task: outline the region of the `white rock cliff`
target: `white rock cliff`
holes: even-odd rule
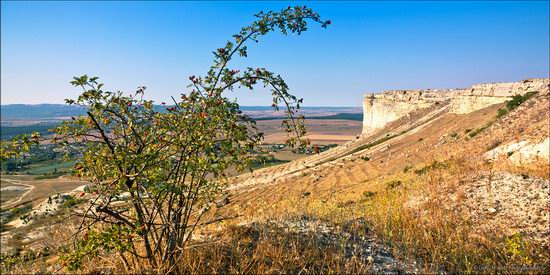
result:
[[[548,91],[550,83],[550,78],[539,78],[537,79],[529,79],[516,82],[506,83],[487,83],[474,85],[470,88],[466,89],[418,90],[394,90],[376,94],[365,94],[363,102],[363,134],[369,133],[374,130],[382,128],[388,123],[396,120],[416,110],[429,107],[435,104],[444,103],[449,103],[451,113],[464,114],[495,104],[501,103],[509,100],[515,95],[530,92],[539,92]]]

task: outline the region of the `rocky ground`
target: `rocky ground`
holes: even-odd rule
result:
[[[549,247],[550,233],[550,201],[548,200],[550,192],[550,185],[549,180],[503,172],[485,173],[465,180],[472,184],[465,184],[459,187],[457,195],[462,198],[459,204],[455,203],[462,212],[470,217],[474,223],[483,228],[489,229],[496,228],[505,229],[506,236],[518,233],[531,238],[545,247]]]

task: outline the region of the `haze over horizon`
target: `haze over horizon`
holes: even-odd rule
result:
[[[249,44],[249,58],[236,60],[234,67],[265,67],[284,76],[293,94],[304,98],[304,106],[338,106],[359,107],[364,93],[398,89],[443,88],[461,88],[484,82],[509,82],[529,78],[550,77],[550,21],[549,2],[405,2],[267,2],[54,2],[1,2],[1,105],[16,104],[63,103],[64,98],[75,98],[81,91],[68,84],[72,77],[84,74],[99,76],[107,89],[133,92],[137,86],[147,86],[146,95],[158,103],[185,91],[189,75],[204,75],[212,61],[212,50],[222,46],[235,33],[254,20],[253,14],[260,11],[279,10],[289,5],[307,5],[333,23],[325,30],[313,24],[302,36],[273,34],[262,38],[258,44]],[[235,93],[241,106],[267,106],[271,101],[269,92],[259,89],[252,92],[240,91]]]

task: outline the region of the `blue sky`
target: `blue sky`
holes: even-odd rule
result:
[[[69,84],[72,76],[86,74],[99,76],[108,89],[132,92],[137,86],[146,86],[148,95],[159,103],[185,91],[189,75],[204,75],[212,61],[211,51],[219,47],[243,26],[251,22],[255,13],[262,10],[279,10],[289,5],[308,5],[333,22],[327,30],[316,26],[300,36],[272,34],[249,46],[249,58],[235,62],[236,66],[265,67],[283,75],[295,95],[303,97],[305,106],[361,106],[362,94],[392,89],[443,88],[464,87],[483,82],[515,81],[535,77],[549,77],[550,57],[549,2],[261,2],[1,2],[1,104],[22,103],[62,103],[64,98],[75,98],[80,91]],[[232,94],[243,105],[270,105],[269,93],[261,90],[239,91]]]

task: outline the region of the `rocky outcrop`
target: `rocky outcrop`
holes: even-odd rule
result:
[[[382,128],[388,123],[396,120],[416,110],[429,107],[439,102],[447,100],[444,96],[449,90],[423,90],[419,91],[411,90],[395,90],[393,91],[389,91],[379,94],[366,94],[363,103],[363,111],[364,115],[363,120],[363,133],[367,133],[377,129]]]
[[[524,94],[528,92],[546,92],[549,88],[550,79],[546,78],[539,79],[529,79],[517,82],[505,83],[490,83],[478,84],[466,89],[421,90],[396,90],[375,94],[366,94],[363,101],[363,110],[364,114],[363,125],[363,135],[377,129],[382,128],[388,123],[396,120],[416,110],[429,107],[435,104],[446,103],[450,103],[450,112],[458,114],[466,114],[485,107],[507,101],[517,94]]]
[[[503,157],[508,157],[511,162],[517,165],[528,165],[535,161],[540,160],[546,163],[550,162],[550,138],[548,137],[540,142],[536,142],[532,143],[525,140],[515,142],[499,146],[485,153],[485,158],[490,160],[494,160]]]

